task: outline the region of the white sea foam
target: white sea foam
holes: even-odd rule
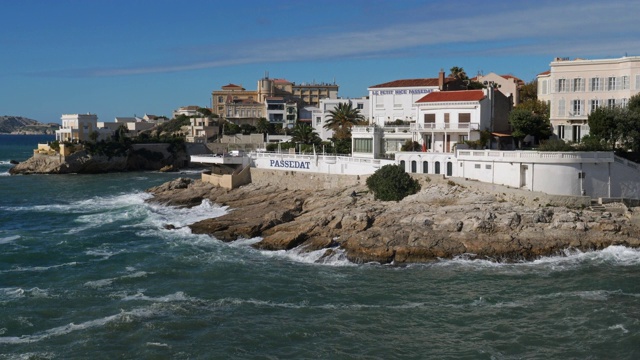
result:
[[[11,174],[7,171],[5,172],[0,172],[0,176],[11,176]]]
[[[265,256],[276,258],[286,259],[295,262],[307,264],[315,264],[331,266],[357,266],[347,259],[344,250],[339,248],[327,249],[323,249],[312,251],[306,251],[304,246],[300,246],[290,250],[267,251],[265,250],[259,252]]]
[[[158,312],[150,309],[141,308],[128,311],[122,311],[118,314],[108,316],[88,321],[78,324],[72,323],[46,330],[42,332],[31,335],[16,336],[10,337],[0,337],[0,344],[22,344],[38,342],[49,338],[68,334],[73,332],[86,330],[93,328],[102,327],[110,323],[118,322],[129,323],[141,319],[150,317]]]
[[[151,273],[143,271],[138,271],[133,273],[113,278],[102,279],[98,280],[88,281],[84,283],[84,286],[94,288],[99,288],[109,286],[115,282],[120,280],[127,279],[140,278],[145,277]]]
[[[12,242],[21,238],[21,236],[19,235],[13,235],[15,236],[1,237],[0,238],[0,244],[6,244]]]
[[[172,348],[168,344],[155,342],[147,342],[146,345],[149,346],[159,347],[168,348]]]
[[[21,267],[18,267],[0,271],[0,274],[4,273],[17,272],[34,272],[47,271],[53,269],[70,266],[75,266],[79,264],[78,262],[71,262],[67,263],[48,266]]]
[[[142,292],[139,292],[133,295],[127,295],[122,298],[122,300],[127,301],[138,301],[161,302],[165,303],[172,302],[178,302],[191,301],[195,300],[188,296],[183,292],[178,292],[164,296],[156,297],[150,297],[146,295]]]
[[[563,251],[561,255],[542,257],[533,261],[507,262],[482,259],[475,259],[475,254],[467,254],[448,260],[442,259],[426,266],[443,267],[461,267],[475,269],[504,269],[517,272],[521,271],[541,269],[555,271],[561,271],[570,270],[587,263],[608,263],[615,266],[634,266],[640,264],[640,249],[629,248],[615,245],[617,246],[610,246],[602,250],[590,251],[582,251],[575,249],[567,249]]]
[[[48,291],[36,287],[29,289],[25,289],[16,287],[14,288],[0,288],[0,300],[6,301],[10,300],[14,300],[24,298],[46,298],[50,297]]]
[[[618,324],[611,326],[607,329],[612,330],[620,330],[625,334],[629,332],[622,324]]]

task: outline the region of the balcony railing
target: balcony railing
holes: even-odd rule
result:
[[[480,130],[480,123],[420,123],[416,123],[411,125],[411,131],[421,131],[444,130],[462,130],[466,131],[473,130]]]

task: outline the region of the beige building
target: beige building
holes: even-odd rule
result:
[[[56,130],[56,140],[60,142],[68,141],[72,142],[85,141],[91,140],[89,136],[92,132],[97,130],[97,115],[87,113],[89,114],[63,114],[61,118],[62,122],[62,127],[58,130]]]
[[[320,100],[327,98],[336,99],[338,95],[338,85],[325,83],[318,84],[314,83],[308,84],[304,83],[299,85],[284,79],[272,79],[266,76],[258,81],[256,91],[248,90],[239,85],[233,84],[227,84],[220,89],[212,91],[212,113],[238,124],[248,123],[253,124],[261,117],[268,118],[267,114],[273,109],[268,108],[267,99],[281,98],[288,105],[284,110],[288,111],[282,120],[277,116],[272,117],[278,123],[288,123],[297,119],[297,109],[307,105],[319,106]],[[290,113],[292,108],[296,113]]]
[[[479,75],[472,79],[483,84],[486,87],[492,87],[496,88],[507,97],[512,97],[512,105],[515,106],[520,103],[520,90],[523,85],[525,85],[524,81],[512,75],[499,75],[492,72],[486,75]]]
[[[579,142],[581,138],[589,133],[587,122],[589,114],[597,108],[603,106],[611,107],[618,106],[626,106],[630,97],[640,92],[640,56],[611,59],[600,59],[596,60],[556,58],[550,64],[550,70],[537,75],[538,89],[538,99],[550,104],[550,119],[553,126],[554,133],[558,138],[566,141]]]

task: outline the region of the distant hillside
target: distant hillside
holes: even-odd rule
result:
[[[56,123],[52,123],[44,124],[32,119],[18,116],[0,116],[0,133],[11,134],[54,134],[56,130],[60,128],[60,125]]]

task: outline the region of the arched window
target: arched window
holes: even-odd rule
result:
[[[411,161],[411,171],[412,173],[416,173],[417,171],[417,161],[413,160],[415,161]]]
[[[406,161],[402,160],[400,162],[400,167],[404,170],[406,171],[405,162]]]
[[[446,172],[447,176],[452,176],[452,170],[453,166],[452,162],[447,162],[447,168]]]
[[[423,173],[428,173],[428,161],[423,161]]]
[[[435,163],[435,174],[440,174],[440,163],[441,162],[437,161]]]

